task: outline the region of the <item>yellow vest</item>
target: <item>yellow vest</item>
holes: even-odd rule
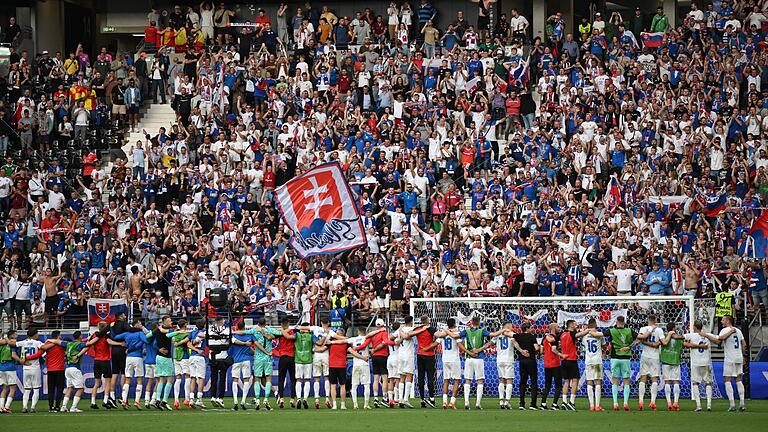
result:
[[[729,292],[725,291],[716,294],[715,299],[716,302],[715,317],[722,317],[728,315],[733,316],[733,295]]]

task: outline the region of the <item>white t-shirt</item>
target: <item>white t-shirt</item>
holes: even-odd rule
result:
[[[722,344],[725,356],[724,357],[724,361],[730,363],[743,363],[743,353],[742,348],[744,341],[743,333],[737,327],[735,332],[726,339],[722,341]],[[730,328],[725,328],[720,331],[718,336],[721,337],[730,332]]]
[[[617,292],[622,293],[627,293],[631,291],[631,278],[635,275],[636,271],[633,269],[615,269],[613,272],[617,279]]]
[[[442,363],[451,362],[460,362],[459,353],[459,349],[458,344],[460,341],[460,339],[455,339],[449,336],[445,336],[447,337],[437,339],[442,347]]]
[[[525,262],[523,265],[523,269],[524,283],[535,284],[536,280],[536,276],[538,267],[536,262],[535,261],[531,262]]]
[[[597,338],[589,334],[588,334],[582,338],[581,342],[584,348],[585,356],[585,365],[593,365],[602,364],[602,338]]]
[[[510,363],[514,362],[514,346],[512,338],[502,335],[493,338],[493,341],[496,345],[497,359],[497,363]]]
[[[646,326],[640,329],[639,335],[650,333],[652,334],[645,340],[648,342],[661,342],[665,336],[663,330],[657,327]],[[643,345],[643,349],[641,357],[646,359],[657,360],[659,359],[659,352],[660,350],[657,346],[656,348],[645,345]]]
[[[698,333],[689,333],[684,335],[685,340],[694,344],[705,344],[709,347],[705,349],[701,348],[690,348],[690,358],[691,366],[711,366],[710,341],[707,337],[703,336]],[[710,336],[715,336],[710,334]]]

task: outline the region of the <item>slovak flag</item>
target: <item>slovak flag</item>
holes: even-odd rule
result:
[[[763,210],[761,214],[754,222],[748,233],[749,239],[751,244],[745,252],[753,258],[768,258],[768,210]]]
[[[618,181],[614,174],[612,175],[609,182],[607,186],[606,192],[603,200],[606,207],[612,209],[617,207],[621,205],[621,197],[622,195],[620,186]]]
[[[521,332],[521,327],[523,323],[529,324],[532,332],[537,333],[546,332],[550,322],[548,309],[540,309],[529,316],[521,309],[506,309],[505,320],[512,323],[513,331],[516,332]]]
[[[329,254],[347,251],[367,244],[362,222],[353,195],[338,163],[334,162],[317,166],[304,174],[291,180],[276,190],[277,204],[284,222],[293,232],[291,244],[301,258],[322,254]]]
[[[719,193],[711,194],[705,196],[706,200],[706,205],[704,210],[704,214],[708,217],[716,217],[722,213],[727,209],[728,205],[726,192],[722,189]]]
[[[645,47],[652,48],[657,48],[663,45],[664,41],[664,36],[665,36],[664,32],[641,32],[641,39]]]
[[[128,307],[124,299],[106,299],[90,298],[88,301],[88,320],[90,326],[97,326],[99,322],[104,321],[111,324],[115,321],[116,315],[122,312],[128,314]]]

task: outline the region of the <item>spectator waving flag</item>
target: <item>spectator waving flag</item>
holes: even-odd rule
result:
[[[763,210],[761,214],[754,222],[748,233],[748,245],[744,252],[745,254],[754,258],[768,258],[768,210]]]
[[[704,202],[703,211],[706,217],[716,217],[722,213],[725,212],[728,206],[727,195],[725,189],[721,188],[718,192],[709,193],[709,194],[700,193],[700,198],[702,198]]]
[[[302,258],[314,255],[336,253],[354,249],[367,243],[360,216],[348,184],[338,163],[330,163],[315,167],[304,174],[291,180],[276,190],[277,201],[283,220],[293,232],[291,244]]]
[[[117,315],[122,312],[128,314],[128,308],[125,299],[110,299],[90,298],[88,301],[88,319],[89,325],[93,327],[98,325],[102,321],[109,323],[114,322]]]
[[[657,48],[663,45],[664,41],[664,32],[641,32],[641,39],[645,47],[650,48]]]
[[[612,175],[606,189],[606,192],[604,198],[604,203],[607,208],[615,208],[621,205],[621,188],[619,183],[616,177]]]

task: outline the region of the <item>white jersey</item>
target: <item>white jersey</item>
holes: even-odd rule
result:
[[[460,342],[460,338],[455,339],[449,336],[443,338],[439,338],[438,341],[441,345],[442,349],[442,360],[445,364],[445,362],[459,362],[460,360],[458,343]]]
[[[584,355],[585,365],[595,365],[602,364],[602,338],[596,338],[589,334],[587,334],[582,338],[581,342],[583,346],[584,350]]]
[[[393,356],[397,358],[399,354],[399,348],[400,348],[398,344],[392,344],[394,345],[389,345],[389,352],[391,358]],[[394,332],[390,333],[390,338],[392,341],[396,340],[399,336],[399,331],[392,331]]]
[[[512,338],[502,335],[492,338],[492,340],[496,346],[496,351],[497,355],[496,359],[497,363],[513,363],[515,359],[514,356],[514,344]]]
[[[735,328],[736,332],[731,335],[726,339],[722,341],[723,351],[724,349],[724,362],[729,363],[743,363],[743,354],[742,347],[744,343],[744,338],[742,332],[737,328]],[[720,331],[719,336],[721,337],[730,332],[730,328],[725,328]]]
[[[402,339],[401,344],[399,351],[400,358],[412,358],[415,354],[415,338],[412,337],[407,339],[404,337],[413,330],[413,327],[400,327],[399,331],[401,339]]]
[[[354,348],[363,344],[366,340],[365,336],[356,336],[348,340],[349,345]],[[368,362],[361,359],[357,357],[353,357],[353,366],[367,366]],[[357,353],[361,355],[366,356],[370,356],[369,347],[367,347]]]
[[[661,342],[664,338],[664,333],[662,329],[658,327],[645,326],[640,330],[639,334],[641,335],[651,333],[645,341],[653,343],[656,342]],[[643,344],[642,349],[641,359],[643,358],[655,360],[659,360],[659,353],[660,349],[657,347],[651,347]]]
[[[709,348],[690,348],[690,360],[691,366],[711,366],[711,357],[710,350],[711,346],[710,341],[706,336],[703,336],[698,333],[689,333],[684,335],[685,340],[691,343],[700,345],[705,344]],[[710,336],[715,336],[710,334]]]
[[[27,339],[16,343],[23,357],[28,357],[38,352],[43,344],[41,341],[33,339]],[[32,370],[40,368],[40,358],[36,358],[38,359],[28,360],[29,366],[25,365],[24,368],[26,370]]]
[[[313,326],[309,329],[314,338],[318,340],[326,336],[326,341],[329,341],[332,330],[329,328],[327,331],[321,327],[317,326]],[[324,358],[327,359],[329,355],[329,350],[327,349],[322,352],[313,352],[313,358],[316,359]]]

